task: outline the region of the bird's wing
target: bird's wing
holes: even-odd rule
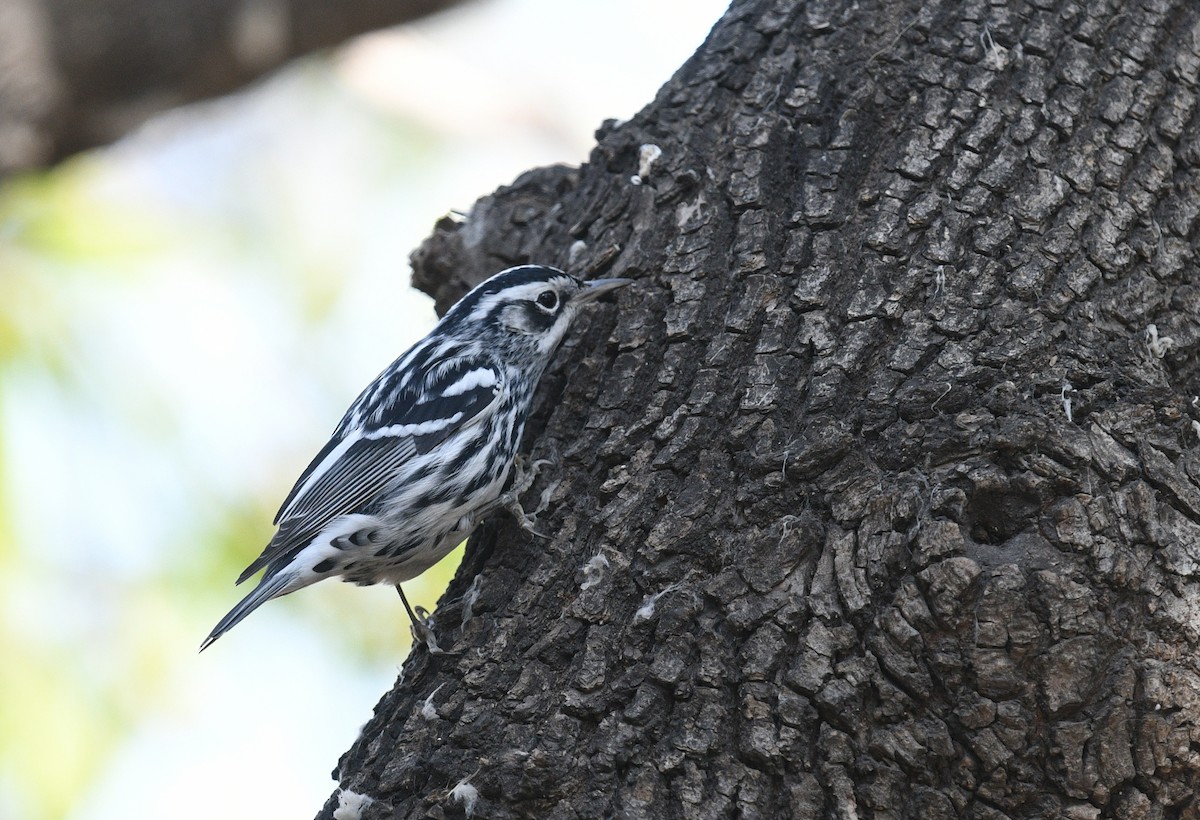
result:
[[[279,528],[262,554],[238,577],[239,584],[267,565],[286,563],[335,517],[362,511],[387,490],[404,463],[431,450],[455,432],[482,420],[493,410],[504,387],[500,371],[485,358],[459,357],[434,363],[406,394],[380,404],[369,413],[360,426],[337,433],[302,473],[275,517]]]

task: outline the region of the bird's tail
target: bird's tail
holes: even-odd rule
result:
[[[224,616],[200,646],[201,652],[226,632],[236,625],[259,606],[271,599],[295,590],[300,587],[293,584],[296,579],[295,572],[281,572],[265,576],[254,589]]]

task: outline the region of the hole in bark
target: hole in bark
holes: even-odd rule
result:
[[[972,495],[967,508],[967,522],[972,539],[979,543],[990,544],[1002,544],[1014,536],[1032,527],[1035,521],[1038,505],[1036,498],[1025,494],[996,490],[979,490]]]

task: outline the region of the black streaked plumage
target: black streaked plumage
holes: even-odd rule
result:
[[[257,559],[239,577],[238,584],[265,569],[258,585],[219,622],[201,646],[202,650],[265,602],[334,575],[356,584],[401,583],[424,572],[468,536],[480,518],[496,504],[507,481],[537,383],[580,306],[628,280],[598,280],[586,283],[550,267],[530,265],[505,270],[480,284],[455,305],[428,334],[375,379],[349,408],[329,441],[306,468],[276,514],[277,532]]]

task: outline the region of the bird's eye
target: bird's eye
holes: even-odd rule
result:
[[[552,290],[547,290],[542,292],[536,297],[536,301],[539,306],[547,310],[554,310],[558,304],[558,296],[556,292]]]

